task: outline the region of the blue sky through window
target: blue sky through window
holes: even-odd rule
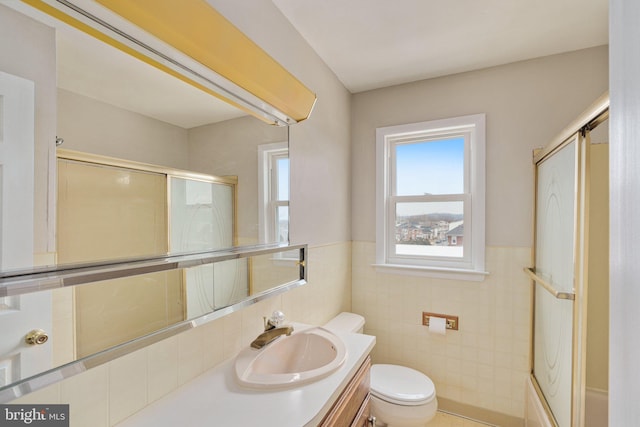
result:
[[[278,201],[289,201],[289,193],[290,181],[289,176],[290,164],[288,156],[287,158],[278,158],[277,161],[278,198],[277,196]],[[283,221],[288,223],[289,215],[289,210],[288,206],[281,206],[277,208],[277,215],[279,223],[281,228]],[[284,234],[288,239],[288,231],[279,230],[279,235],[282,239]]]
[[[278,182],[278,200],[289,200],[289,158],[280,158],[277,160]]]
[[[438,140],[400,144],[396,144],[396,195],[402,196],[431,194],[436,195],[464,193],[464,136]]]

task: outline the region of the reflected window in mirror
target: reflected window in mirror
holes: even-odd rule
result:
[[[282,143],[265,144],[258,146],[259,164],[260,195],[259,193],[261,210],[260,215],[260,229],[261,243],[272,242],[284,244],[289,243],[289,163],[288,142],[280,142]]]

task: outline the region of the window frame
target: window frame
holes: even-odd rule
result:
[[[465,116],[376,128],[376,268],[385,272],[426,275],[431,276],[469,280],[482,280],[487,273],[484,270],[485,232],[485,113]],[[464,185],[463,193],[452,194],[397,196],[396,191],[396,174],[395,147],[401,144],[447,139],[464,136]],[[397,255],[396,250],[396,207],[398,203],[414,203],[447,202],[463,202],[463,257],[425,256]]]
[[[258,147],[258,157],[259,201],[261,209],[259,216],[259,237],[260,243],[282,243],[277,240],[279,228],[278,219],[278,207],[290,207],[290,195],[288,200],[278,200],[278,179],[277,160],[284,157],[289,158],[289,152],[288,143],[286,141],[267,144],[263,144]]]

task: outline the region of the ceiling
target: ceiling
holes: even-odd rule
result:
[[[398,0],[392,1],[370,0],[273,0],[273,2],[352,93],[419,80],[494,66],[507,63],[608,44],[608,0]]]
[[[271,0],[352,93],[503,64],[542,56],[608,44],[608,0],[307,0]],[[18,0],[3,0],[6,4],[58,28],[58,81],[59,87],[132,111],[188,129],[197,126],[241,116],[245,113],[114,49],[30,9]]]

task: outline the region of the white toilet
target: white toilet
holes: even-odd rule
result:
[[[424,427],[435,416],[437,409],[435,386],[429,377],[418,371],[403,366],[383,364],[373,364],[371,370],[370,387],[371,391],[372,413],[376,418],[378,422],[385,424],[389,427]],[[330,330],[362,333],[365,321],[362,316],[352,313],[343,312],[328,322],[324,327]]]

